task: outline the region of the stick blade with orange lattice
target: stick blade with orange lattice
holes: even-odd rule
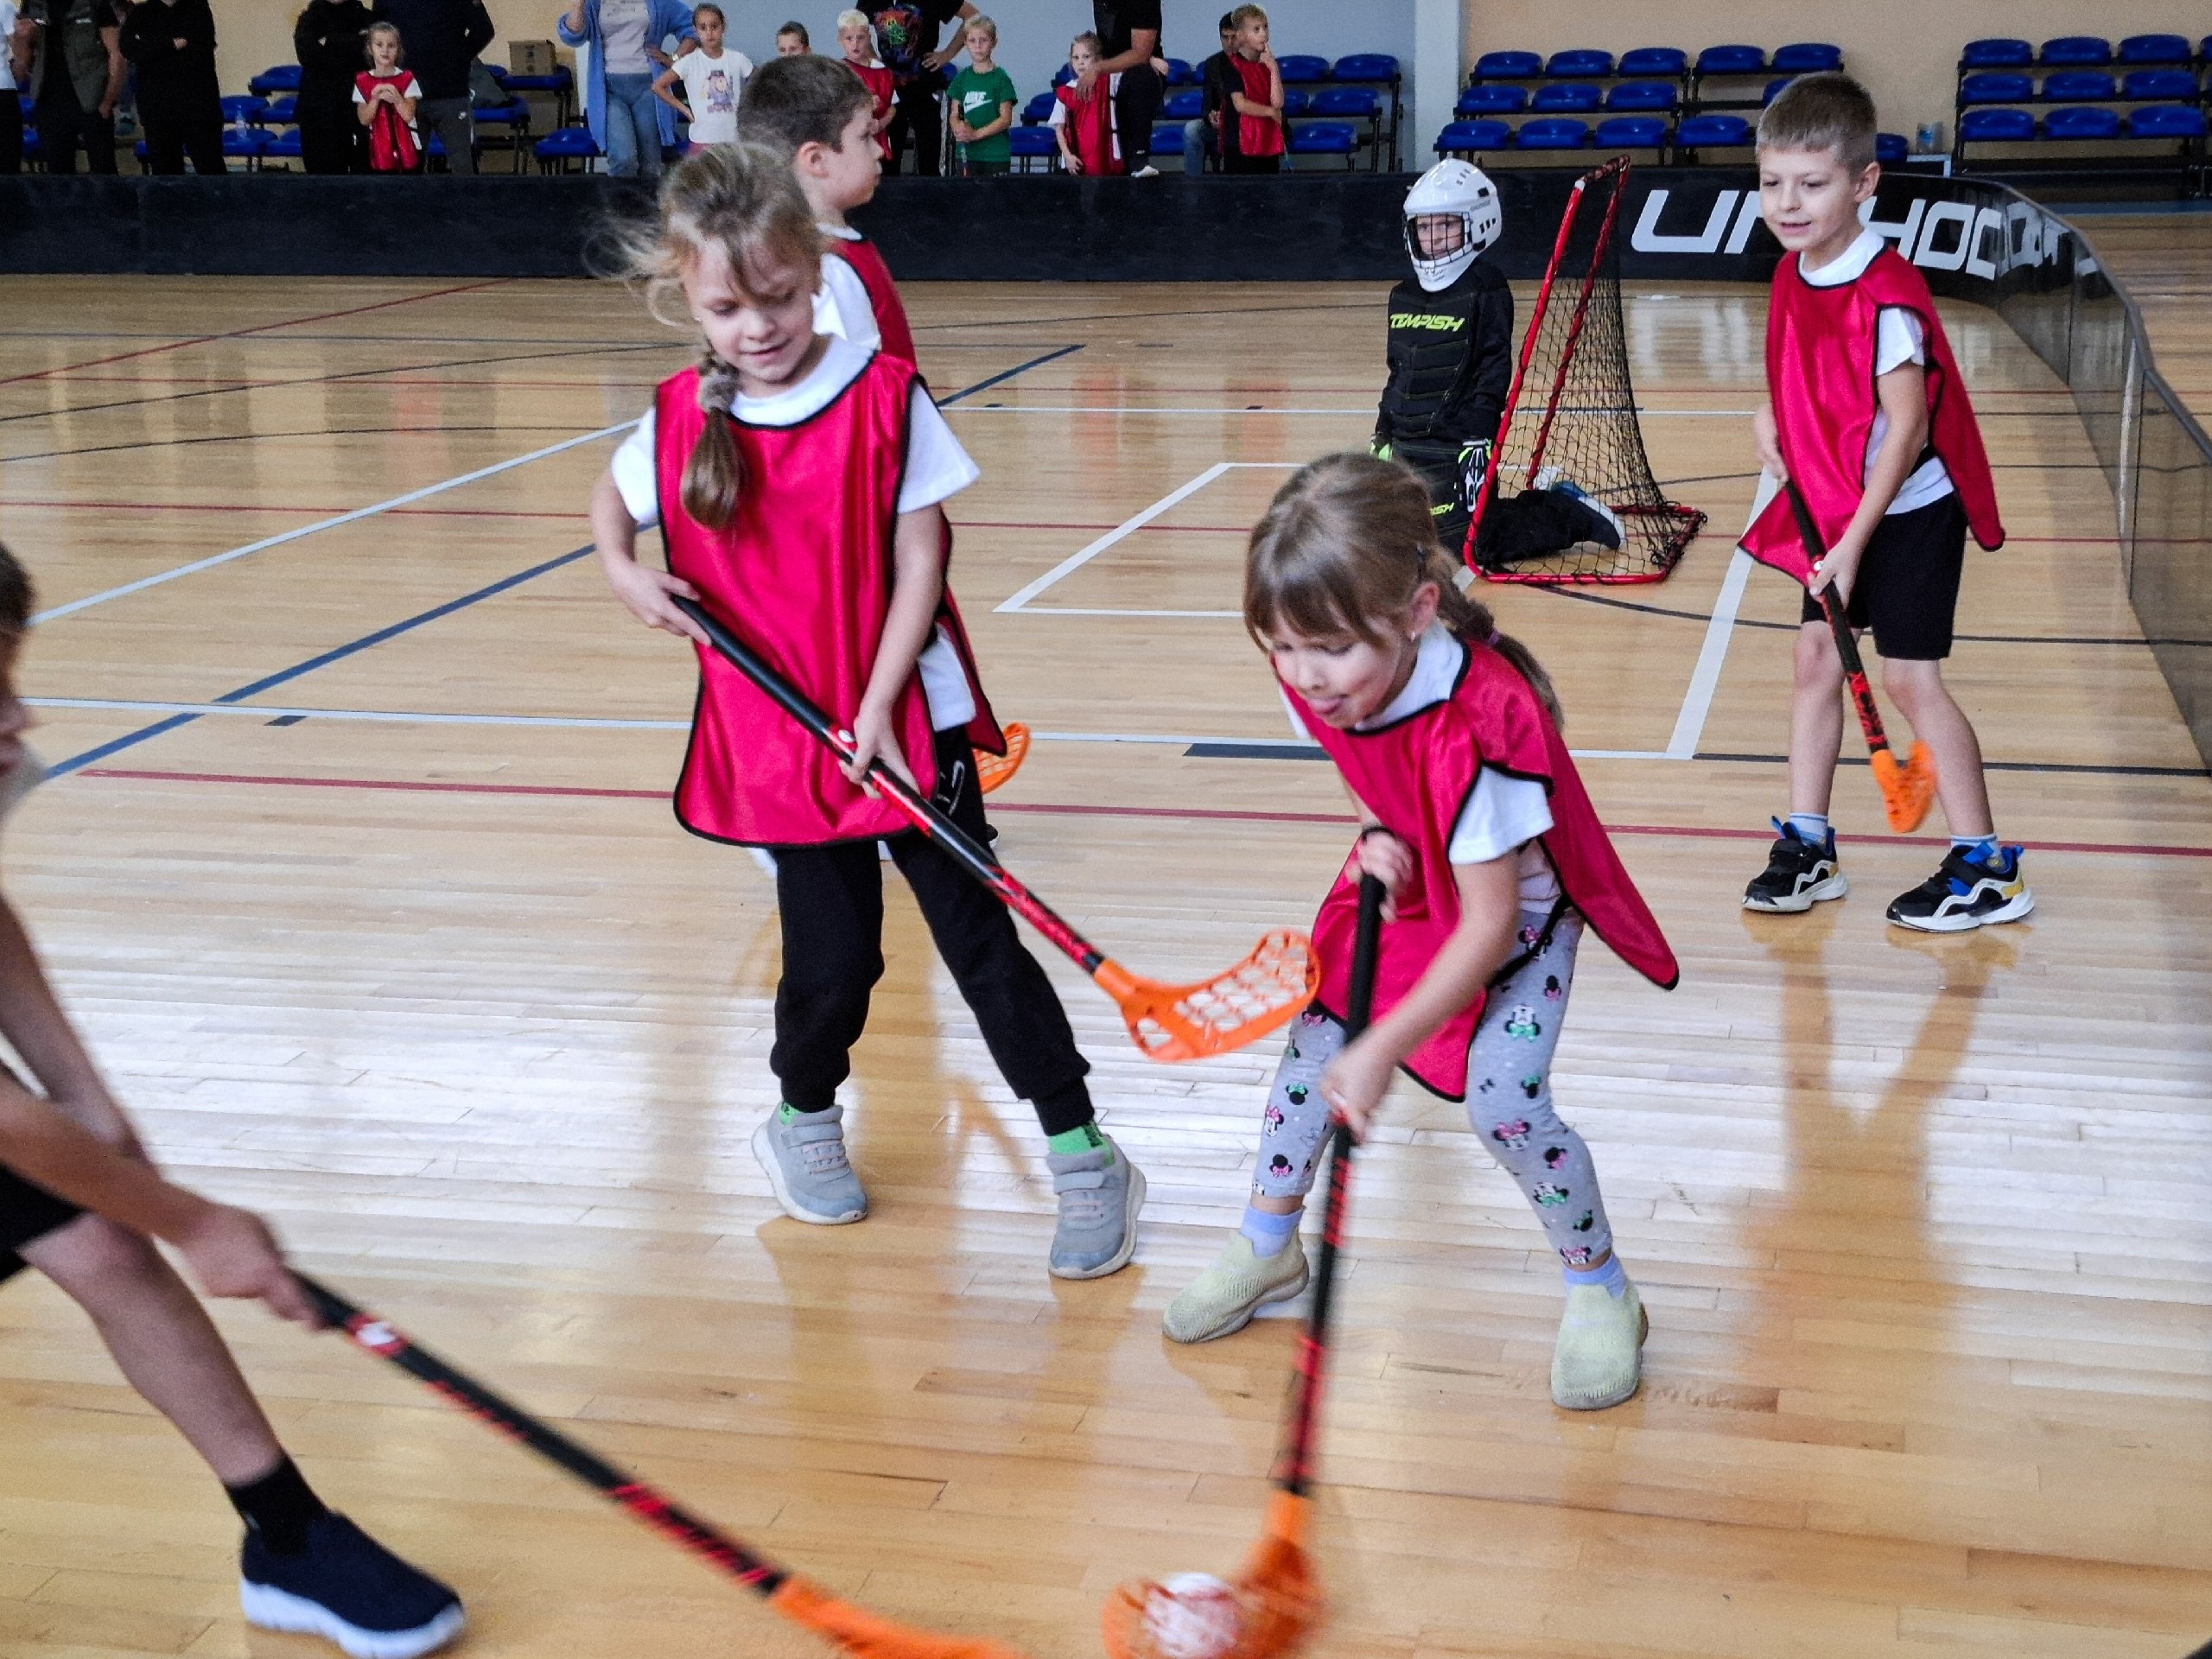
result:
[[[988,795],[1013,778],[1027,758],[1031,742],[1031,730],[1021,722],[1007,721],[1001,729],[1007,747],[1004,755],[995,755],[979,749],[975,752],[976,775],[981,791]]]
[[[1092,970],[1093,979],[1116,1001],[1134,1039],[1150,1058],[1164,1062],[1183,1061],[1234,1052],[1280,1028],[1310,1004],[1319,989],[1321,966],[1309,938],[1290,929],[1268,931],[1243,962],[1205,980],[1180,985],[1138,978],[1110,959],[1101,960]]]

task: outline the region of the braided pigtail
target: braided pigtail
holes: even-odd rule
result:
[[[686,513],[703,526],[717,531],[727,528],[734,518],[744,481],[742,463],[728,420],[738,389],[736,369],[708,350],[703,351],[698,367],[697,401],[706,418],[684,468],[680,498]]]

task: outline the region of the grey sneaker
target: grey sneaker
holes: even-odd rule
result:
[[[834,1106],[820,1112],[797,1114],[785,1124],[779,1106],[756,1128],[751,1139],[752,1151],[768,1177],[777,1201],[787,1217],[806,1224],[830,1225],[850,1224],[866,1217],[867,1197],[849,1160],[842,1130],[842,1107]]]
[[[1103,1147],[1082,1154],[1046,1155],[1060,1209],[1049,1259],[1050,1274],[1066,1279],[1090,1279],[1111,1274],[1128,1262],[1136,1242],[1135,1224],[1146,1194],[1145,1177],[1109,1135]]]

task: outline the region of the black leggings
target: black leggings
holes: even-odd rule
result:
[[[849,1052],[865,1028],[873,986],[881,976],[882,880],[877,842],[869,840],[775,849],[784,967],[776,997],[776,1034],[769,1061],[787,1103],[802,1111],[827,1109],[850,1071]],[[1032,1102],[1047,1135],[1081,1127],[1094,1117],[1084,1078],[1088,1069],[1051,981],[1020,942],[1010,912],[944,853],[917,832],[891,836],[888,844],[999,1069],[1015,1094]],[[957,728],[936,734],[937,802],[976,842],[988,844],[988,831],[967,734]]]
[[[200,175],[221,175],[227,170],[223,151],[224,124],[221,109],[212,92],[203,100],[148,103],[142,90],[140,112],[148,151],[147,171],[156,175],[181,175],[188,154],[194,173]]]
[[[1127,171],[1133,174],[1150,165],[1153,127],[1162,105],[1165,87],[1160,77],[1147,62],[1122,72],[1116,101],[1116,120]]]

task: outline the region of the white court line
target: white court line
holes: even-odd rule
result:
[[[1372,404],[1344,408],[1255,406],[1171,406],[1046,405],[1023,404],[990,403],[945,405],[945,414],[1018,414],[1181,415],[1206,416],[1270,415],[1370,417],[1373,413]],[[1636,412],[1640,418],[1749,418],[1756,412],[1750,410],[1675,410],[1639,408]]]
[[[1734,550],[1712,613],[1698,658],[1665,753],[1669,759],[1694,760],[1726,660],[1740,603],[1754,562],[1739,544]],[[1746,532],[1779,491],[1775,480],[1762,470],[1755,499],[1746,523]]]
[[[994,608],[996,613],[1021,613],[1031,600],[1136,531],[1161,516],[1229,471],[1245,467],[1294,470],[1302,463],[1281,463],[1225,461],[1217,463],[1097,538],[1016,592]]]
[[[31,617],[31,624],[41,624],[261,551],[394,509],[626,430],[639,423],[632,420],[605,428],[367,506],[357,509],[49,608]]]

